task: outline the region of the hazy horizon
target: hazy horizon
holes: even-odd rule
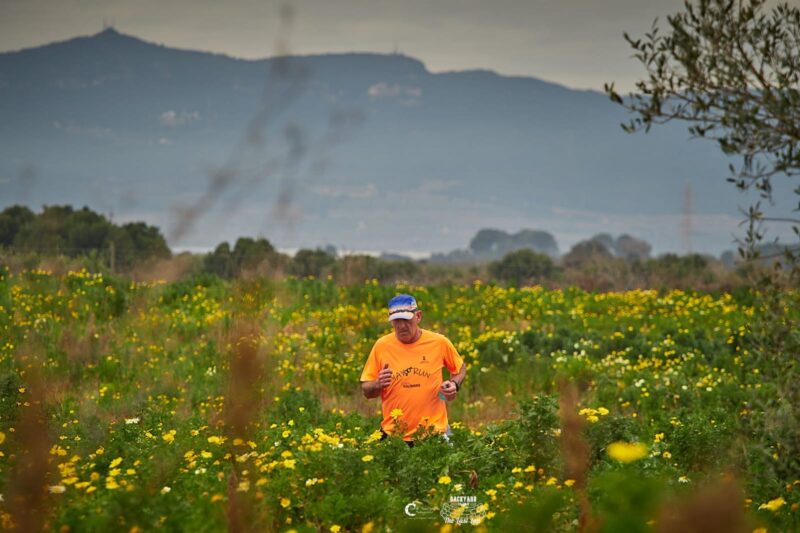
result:
[[[537,0],[504,0],[488,3],[477,0],[420,0],[363,2],[359,0],[301,0],[290,2],[243,0],[221,4],[210,0],[143,0],[138,2],[66,0],[4,0],[0,6],[0,51],[12,51],[99,32],[108,24],[125,33],[167,46],[218,53],[246,59],[259,59],[287,53],[304,55],[337,52],[399,52],[421,59],[432,72],[485,69],[508,75],[532,76],[578,89],[602,90],[603,83],[615,81],[622,90],[630,90],[643,73],[623,35],[623,31],[637,37],[648,31],[656,17],[664,24],[666,17],[682,9],[683,0]]]

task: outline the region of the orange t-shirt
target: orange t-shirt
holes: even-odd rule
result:
[[[381,370],[387,362],[393,373],[391,384],[383,390],[381,395],[383,420],[381,426],[386,433],[394,433],[396,425],[405,426],[406,430],[403,439],[410,440],[420,424],[425,427],[433,426],[436,431],[445,432],[448,423],[446,402],[438,396],[442,382],[442,368],[446,367],[452,375],[460,371],[463,361],[450,341],[442,335],[422,329],[421,337],[415,343],[405,344],[399,341],[393,333],[381,337],[372,348],[360,379],[362,381],[376,381]]]

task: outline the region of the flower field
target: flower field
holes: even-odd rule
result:
[[[488,285],[434,287],[382,286],[374,282],[345,287],[314,279],[220,281],[210,276],[174,283],[141,284],[82,271],[56,275],[41,270],[13,274],[0,269],[0,526],[24,531],[40,527],[55,531],[218,531],[222,530],[327,531],[442,530],[471,527],[488,530],[542,530],[659,531],[676,530],[701,505],[704,515],[732,521],[730,531],[799,531],[800,477],[795,406],[781,404],[780,365],[762,355],[755,326],[767,317],[751,293],[721,294],[645,291],[590,293],[579,290],[511,289]],[[412,449],[397,439],[379,440],[379,402],[363,399],[357,382],[373,341],[391,329],[385,319],[385,302],[399,291],[414,293],[424,314],[422,326],[449,336],[469,366],[465,385],[449,409],[453,434],[449,443],[437,435],[422,436]],[[783,295],[786,316],[797,315],[796,294]]]

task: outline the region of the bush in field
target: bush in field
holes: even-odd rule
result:
[[[566,255],[562,258],[562,262],[565,267],[572,268],[579,268],[588,264],[612,258],[612,254],[602,242],[591,240],[586,241],[582,241],[574,245]]]
[[[540,395],[529,399],[520,400],[517,409],[517,419],[501,425],[500,430],[509,434],[504,442],[508,447],[512,456],[518,460],[520,464],[535,465],[552,465],[556,462],[559,455],[559,443],[555,431],[561,426],[557,412],[559,402],[555,396]]]
[[[727,451],[732,432],[726,419],[726,413],[718,411],[710,410],[702,414],[692,413],[679,421],[669,437],[670,451],[675,459],[692,471],[711,469],[725,464],[730,460]]]
[[[490,274],[498,280],[518,286],[536,284],[552,278],[556,271],[553,261],[546,255],[535,252],[529,249],[522,249],[508,254],[501,260],[490,264],[489,269]]]
[[[347,255],[338,260],[334,269],[334,275],[339,282],[349,286],[374,279],[384,283],[391,283],[401,281],[409,281],[420,273],[419,265],[411,261],[384,261],[368,255]]]
[[[243,237],[237,240],[232,250],[226,241],[218,245],[215,250],[204,258],[203,268],[207,272],[215,274],[225,279],[229,279],[252,273],[269,274],[284,267],[288,262],[288,258],[278,252],[268,240],[263,238],[255,239]]]
[[[302,249],[297,252],[292,260],[290,268],[290,273],[298,277],[312,277],[319,278],[331,270],[337,259],[323,250],[318,250]]]

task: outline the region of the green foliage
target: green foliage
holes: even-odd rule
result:
[[[15,251],[33,252],[46,256],[64,255],[71,257],[85,257],[107,267],[128,269],[146,260],[171,257],[171,253],[159,229],[141,222],[127,223],[121,226],[114,225],[104,216],[93,211],[87,207],[77,210],[66,206],[45,206],[40,214],[35,214],[25,207],[12,206],[0,213],[0,245]]]
[[[568,253],[563,257],[562,261],[565,267],[580,268],[591,262],[596,262],[610,259],[612,256],[609,250],[601,242],[592,240],[582,241],[574,245]]]
[[[13,245],[15,239],[21,228],[30,223],[35,219],[35,215],[31,210],[23,206],[15,205],[5,209],[0,215],[0,246],[7,247]]]
[[[800,502],[794,483],[797,477],[796,374],[796,320],[800,307],[793,291],[779,293],[770,309],[752,295],[645,291],[590,293],[578,289],[508,288],[483,284],[437,287],[384,286],[374,281],[350,286],[312,279],[226,281],[205,272],[180,283],[146,284],[80,271],[57,276],[38,270],[15,275],[0,267],[0,305],[14,312],[0,314],[0,452],[0,480],[12,476],[21,453],[19,417],[35,400],[34,369],[45,377],[50,499],[49,529],[96,530],[123,529],[222,530],[238,507],[258,530],[358,530],[371,521],[375,531],[441,528],[441,513],[452,496],[472,496],[485,508],[487,530],[575,531],[579,523],[581,486],[566,479],[557,396],[546,393],[561,376],[573,376],[583,387],[576,414],[585,419],[582,432],[589,446],[588,499],[601,527],[608,531],[637,531],[661,527],[656,509],[668,503],[674,493],[720,479],[719,470],[732,470],[741,481],[754,523],[778,531],[794,531],[800,526],[791,506]],[[448,444],[439,434],[420,435],[413,449],[397,438],[378,440],[377,402],[362,399],[358,391],[357,378],[374,339],[390,330],[385,317],[386,300],[397,292],[413,292],[422,304],[431,328],[446,334],[470,364],[466,383],[448,409],[453,433]],[[265,365],[253,386],[254,408],[242,440],[235,439],[227,416],[236,387],[228,367],[237,319],[258,327],[256,358]],[[609,444],[617,441],[646,443],[647,455],[625,465],[608,455]],[[402,510],[415,500],[427,517],[412,521]],[[759,507],[780,497],[786,502],[774,511]],[[780,328],[760,329],[769,320]]]
[[[622,128],[628,131],[649,130],[652,125],[677,120],[689,123],[689,131],[693,136],[715,140],[723,154],[742,156],[738,169],[731,165],[732,180],[740,190],[756,189],[764,199],[771,199],[773,189],[772,178],[777,175],[794,175],[800,172],[800,72],[800,8],[781,3],[767,10],[765,0],[699,0],[686,2],[685,10],[667,18],[667,33],[656,25],[642,38],[625,37],[646,72],[646,78],[636,84],[637,92],[624,99],[608,84],[606,90],[612,100],[634,112],[637,116]],[[799,228],[797,220],[765,216],[759,202],[746,212],[750,223],[745,241],[751,254],[765,234],[760,224],[764,221],[791,223],[797,234]],[[793,262],[795,254],[787,249],[788,259]]]
[[[490,264],[489,271],[492,276],[501,281],[513,284],[517,286],[535,284],[553,277],[556,271],[553,261],[547,256],[528,249],[523,249],[507,254],[502,260]]]
[[[702,414],[690,413],[683,417],[679,425],[673,429],[669,438],[671,454],[682,464],[691,470],[713,469],[729,463],[730,459],[726,452],[733,430],[728,426],[726,413],[710,411]]]
[[[504,445],[508,447],[516,464],[543,465],[552,465],[558,456],[559,444],[555,434],[560,424],[557,413],[558,405],[557,397],[551,396],[537,396],[532,398],[520,400],[517,409],[517,415],[516,419],[501,426],[501,432],[507,432],[507,438],[503,440]]]
[[[292,261],[290,272],[294,275],[300,277],[322,277],[323,273],[328,272],[337,259],[323,250],[317,250],[301,249],[295,255]]]
[[[227,241],[219,244],[216,249],[204,258],[203,268],[206,272],[214,274],[222,278],[229,279],[248,273],[258,272],[262,274],[268,274],[275,268],[283,266],[287,261],[285,257],[278,253],[270,242],[265,238],[254,239],[247,237],[240,237],[236,242],[232,251]]]
[[[600,531],[605,533],[626,532],[635,533],[639,532],[644,533],[652,531],[652,527],[649,523],[656,514],[663,490],[658,479],[644,474],[635,464],[623,469],[606,471],[592,480],[589,488],[596,517],[600,524]]]
[[[601,418],[599,422],[588,424],[585,429],[585,437],[590,446],[590,460],[593,462],[601,462],[605,457],[607,446],[614,442],[633,442],[637,440],[640,429],[637,423],[632,418],[616,414],[610,414]]]

